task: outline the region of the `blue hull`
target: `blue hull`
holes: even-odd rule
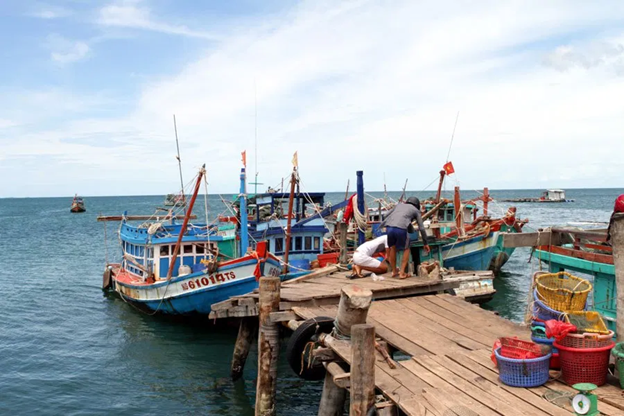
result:
[[[491,233],[484,239],[481,235],[465,241],[448,244],[442,247],[444,267],[448,268],[452,267],[456,270],[469,270],[473,271],[482,270],[488,270],[491,262],[496,252],[496,245],[499,235],[498,233]]]

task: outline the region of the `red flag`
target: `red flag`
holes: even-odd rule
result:
[[[245,168],[246,166],[246,150],[241,153],[242,157],[242,162]]]
[[[445,163],[443,167],[443,169],[446,173],[448,175],[452,174],[455,172],[454,169],[452,162],[448,161],[450,162]]]

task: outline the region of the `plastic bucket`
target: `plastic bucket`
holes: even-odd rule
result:
[[[306,259],[300,259],[296,260],[290,260],[289,263],[289,270],[292,272],[296,272],[306,270],[310,270],[310,261]]]

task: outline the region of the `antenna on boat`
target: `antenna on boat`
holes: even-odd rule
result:
[[[175,114],[173,114],[173,119],[175,136],[176,140],[177,155],[176,157],[178,161],[179,168],[179,172],[181,187],[181,193],[183,206],[185,214],[186,214],[186,202],[185,197],[184,184],[182,174],[181,162],[178,137],[176,119]]]
[[[254,194],[257,194],[257,185],[263,185],[263,183],[258,183],[257,181],[259,173],[257,169],[257,94],[256,83],[254,80],[254,115],[255,119],[254,124],[254,163],[255,179],[253,183],[249,183],[254,185]]]
[[[386,201],[388,197],[387,192],[386,182],[386,178],[385,171],[383,175],[384,179],[384,198]]]
[[[449,160],[451,150],[453,142],[457,124],[459,115],[459,110],[457,113],[455,122],[449,147],[447,154],[446,162],[450,161]]]

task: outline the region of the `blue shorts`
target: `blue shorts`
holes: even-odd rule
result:
[[[396,246],[396,250],[406,250],[409,246],[409,236],[407,230],[395,227],[386,227],[387,231],[388,241],[388,247],[392,247]]]

